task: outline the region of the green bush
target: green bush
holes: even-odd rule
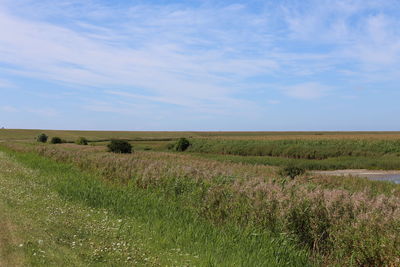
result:
[[[36,140],[39,142],[46,143],[48,139],[48,136],[46,134],[42,133],[38,135]]]
[[[51,141],[49,142],[52,144],[59,144],[63,143],[63,140],[59,137],[52,137]]]
[[[169,150],[173,150],[175,148],[175,144],[173,143],[168,143],[166,146],[167,149]]]
[[[124,140],[111,140],[111,142],[107,145],[108,149],[109,152],[120,153],[132,153],[132,145],[128,142]]]
[[[88,140],[86,138],[82,137],[81,137],[77,139],[75,143],[79,145],[88,145]]]
[[[182,138],[178,139],[178,140],[175,145],[175,150],[178,151],[183,151],[187,150],[187,149],[190,145],[189,139],[188,141],[186,138]]]
[[[305,169],[301,167],[296,166],[292,166],[290,165],[281,169],[279,172],[280,175],[285,177],[289,177],[293,179],[297,176],[301,175],[305,173]]]

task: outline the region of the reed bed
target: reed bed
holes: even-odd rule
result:
[[[59,161],[72,163],[80,168],[99,173],[109,181],[116,184],[129,185],[152,192],[156,191],[194,211],[217,226],[232,223],[247,229],[252,229],[254,236],[266,231],[285,236],[310,251],[316,264],[325,265],[388,266],[398,266],[400,262],[400,197],[396,194],[375,194],[373,189],[365,190],[360,187],[356,190],[351,190],[333,183],[324,184],[322,179],[308,179],[307,175],[298,179],[290,180],[276,176],[274,168],[222,162],[203,159],[197,159],[178,154],[142,152],[131,155],[118,155],[102,152],[85,151],[66,149],[61,146],[27,146],[14,144],[8,146],[15,150],[24,152],[33,151],[41,155]],[[370,183],[371,188],[376,183]]]
[[[400,156],[400,139],[394,140],[348,140],[344,139],[332,140],[267,140],[260,141],[254,140],[226,140],[204,139],[192,139],[190,150],[192,152],[221,154],[247,156],[262,156],[283,157],[297,159],[325,159],[333,157],[348,156],[361,156],[368,157],[390,155]]]
[[[223,140],[254,140],[259,141],[272,140],[400,140],[400,132],[254,132],[256,133],[248,132],[239,133],[237,132],[225,133],[211,133],[192,136],[194,137],[209,138]]]
[[[199,153],[190,153],[194,157],[211,159],[224,162],[241,163],[256,165],[277,166],[295,165],[308,170],[327,170],[350,169],[374,169],[393,170],[400,169],[400,157],[396,155],[390,154],[379,156],[365,157],[367,156],[343,156],[324,159],[320,160],[316,159],[296,159],[281,157],[259,156],[245,156],[221,154]]]

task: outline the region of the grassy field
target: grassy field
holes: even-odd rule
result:
[[[35,130],[15,129],[0,129],[0,140],[23,140],[32,141],[39,133],[45,133],[51,137],[56,136],[60,137],[69,141],[74,141],[80,137],[85,137],[90,140],[108,140],[112,138],[129,139],[133,140],[138,139],[167,138],[177,138],[181,137],[196,138],[231,139],[236,140],[276,140],[299,139],[382,139],[386,140],[391,139],[400,140],[400,132],[182,132],[154,131],[150,132],[138,131],[131,132],[127,131],[88,131],[66,130],[43,130],[39,129]]]
[[[133,145],[135,150],[154,151],[168,151],[168,146],[176,142],[177,138],[184,137],[190,139],[191,145],[189,152],[194,156],[207,157],[215,160],[251,164],[259,164],[273,166],[297,165],[308,170],[359,169],[382,169],[389,170],[400,169],[400,132],[140,132],[84,131],[36,130],[18,130],[0,129],[0,140],[32,142],[39,133],[46,133],[50,138],[56,136],[61,138],[70,143],[74,142],[80,137],[86,137],[91,145],[103,147],[112,139],[122,139],[127,140]]]
[[[195,135],[189,132],[141,132],[107,131],[79,131],[57,130],[30,130],[8,129],[0,129],[0,140],[21,140],[30,141],[34,140],[37,135],[41,133],[44,133],[51,137],[56,136],[71,142],[75,141],[78,137],[85,137],[90,140],[94,141],[101,140],[108,140],[113,138],[126,139],[138,139],[143,138],[147,139],[158,138],[175,138],[183,136],[190,136]]]
[[[17,259],[17,263],[25,262],[32,265],[81,265],[104,264],[156,266],[393,266],[400,265],[400,185],[350,177],[331,177],[307,173],[292,179],[280,175],[280,167],[292,164],[310,169],[363,168],[398,168],[399,151],[397,133],[334,133],[168,133],[152,133],[138,132],[121,134],[115,132],[86,135],[82,132],[68,132],[70,139],[84,136],[98,142],[85,146],[70,143],[54,145],[32,142],[34,135],[27,138],[28,132],[19,131],[20,141],[9,141],[13,131],[9,130],[1,143],[0,196],[1,221],[13,229],[0,248],[3,262]],[[131,140],[135,153],[126,155],[109,153],[106,149],[107,139],[118,138]],[[186,135],[192,144],[188,151],[176,152],[167,149],[167,145]],[[36,257],[41,250],[46,252],[42,262]],[[28,226],[41,231],[27,231]],[[67,133],[58,132],[65,139]],[[65,209],[67,213],[53,212]],[[36,240],[44,240],[39,246]]]

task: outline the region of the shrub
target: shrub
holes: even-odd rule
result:
[[[63,140],[59,137],[53,137],[50,142],[52,144],[59,144],[63,143]]]
[[[48,138],[48,136],[46,134],[42,133],[38,135],[36,140],[39,142],[46,143]]]
[[[82,137],[81,137],[77,139],[75,143],[79,145],[88,145],[88,140],[86,138]]]
[[[185,151],[190,145],[190,141],[185,138],[182,138],[178,139],[178,140],[175,145],[175,150],[178,151]]]
[[[107,145],[108,149],[109,152],[120,153],[132,153],[132,147],[130,143],[124,140],[111,140],[111,142]]]
[[[169,150],[173,150],[175,148],[175,144],[173,143],[168,143],[166,146],[167,149]]]
[[[285,177],[289,177],[293,179],[297,176],[301,175],[305,173],[305,169],[301,167],[289,165],[281,169],[279,172],[280,175]]]

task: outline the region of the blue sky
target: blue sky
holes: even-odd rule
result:
[[[11,128],[70,129],[95,130],[361,130],[400,130],[400,0],[373,1],[363,0],[201,1],[167,1],[41,0],[0,0],[0,126]]]

